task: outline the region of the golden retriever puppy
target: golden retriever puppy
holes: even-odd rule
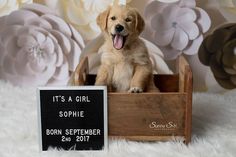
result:
[[[112,89],[113,91],[122,92],[128,91],[134,93],[140,93],[144,91],[149,83],[152,75],[152,64],[149,58],[148,52],[146,47],[143,41],[139,37],[145,26],[144,20],[140,15],[136,9],[126,6],[120,6],[116,5],[107,9],[97,17],[97,23],[100,27],[103,32],[105,38],[105,42],[101,48],[102,52],[101,65],[98,71],[95,85],[106,85]]]

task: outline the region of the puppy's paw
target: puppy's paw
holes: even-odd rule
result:
[[[142,93],[143,91],[143,89],[139,87],[131,87],[129,91],[131,93]]]

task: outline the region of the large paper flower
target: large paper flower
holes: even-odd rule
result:
[[[2,16],[7,15],[13,11],[18,9],[18,8],[24,4],[31,3],[32,3],[32,0],[0,0],[0,16]]]
[[[176,59],[176,57],[182,53],[189,55],[196,54],[200,45],[203,40],[203,34],[210,28],[211,22],[209,17],[207,13],[203,9],[196,7],[196,3],[195,0],[181,0],[175,3],[164,3],[153,0],[146,6],[145,11],[145,16],[147,20],[147,28],[144,34],[145,37],[151,37],[151,41],[158,45],[163,52],[166,59]]]
[[[30,4],[17,11],[12,12],[10,15],[0,18],[0,78],[11,82],[16,85],[24,86],[49,85],[55,84],[60,85],[65,85],[70,77],[70,73],[74,71],[79,61],[81,50],[84,46],[84,43],[79,33],[70,25],[57,16],[47,7],[37,4]]]
[[[82,35],[86,41],[91,40],[98,36],[100,33],[100,28],[97,26],[96,21],[96,17],[102,12],[107,9],[107,7],[113,4],[113,0],[49,0],[36,0],[37,2],[42,3],[57,11],[58,14],[62,17],[68,22],[72,24]],[[130,3],[131,0],[126,1]]]
[[[228,24],[221,27],[216,30],[210,35],[205,38],[199,50],[199,58],[201,62],[205,65],[210,66],[211,69],[218,83],[223,87],[227,89],[231,89],[236,88],[236,24]]]

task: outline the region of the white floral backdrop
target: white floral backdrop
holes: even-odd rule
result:
[[[205,20],[199,19],[197,23],[193,23],[190,25],[200,31],[195,31],[191,32],[191,29],[186,35],[182,35],[179,37],[188,37],[182,40],[185,42],[179,43],[169,43],[173,48],[177,49],[174,54],[168,55],[168,52],[165,52],[166,48],[170,48],[169,46],[162,49],[163,41],[153,40],[153,36],[145,36],[146,31],[143,36],[147,39],[151,41],[160,47],[166,57],[166,59],[175,59],[176,55],[180,53],[185,53],[188,60],[192,68],[194,76],[194,84],[195,90],[205,91],[207,90],[215,92],[216,91],[221,91],[223,90],[216,82],[212,74],[210,69],[201,64],[197,56],[197,52],[198,46],[203,37],[209,33],[217,27],[223,23],[228,22],[236,22],[236,0],[180,0],[180,2],[177,0],[158,0],[166,2],[168,6],[169,5],[174,2],[174,3],[180,3],[180,5],[171,8],[182,7],[183,3],[185,8],[193,10],[195,12],[187,11],[189,16],[190,14],[194,19],[194,13],[198,19],[200,17],[205,17]],[[45,5],[55,11],[58,16],[65,20],[65,22],[77,30],[83,39],[85,44],[92,40],[100,34],[100,30],[96,24],[96,18],[99,13],[106,9],[107,6],[112,5],[113,0],[44,0],[34,0],[34,2],[39,3]],[[33,0],[2,0],[0,3],[0,16],[5,16],[10,14],[11,12],[20,8],[25,4],[32,3]],[[145,10],[149,3],[157,0],[129,0],[126,2],[133,7],[136,7],[145,18]],[[153,24],[154,28],[162,26],[159,25],[154,25]],[[203,16],[199,16],[199,14],[206,14]],[[171,67],[172,62],[170,60],[169,62]],[[175,9],[171,9],[172,13]],[[191,43],[193,47],[191,50]],[[194,42],[196,43],[194,46]]]
[[[33,0],[1,0],[0,3],[0,16],[2,16],[10,14],[12,11],[17,10],[17,9],[25,4],[28,4],[33,2]]]

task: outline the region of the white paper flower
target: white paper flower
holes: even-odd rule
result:
[[[0,17],[6,15],[7,15],[13,11],[17,10],[19,7],[25,4],[32,3],[32,0],[0,0]]]
[[[158,45],[163,52],[165,56],[165,58],[169,60],[174,59],[182,53],[189,55],[193,55],[197,53],[199,47],[203,40],[203,34],[210,28],[211,22],[209,17],[207,13],[203,9],[196,7],[196,3],[195,0],[180,0],[179,2],[173,3],[162,3],[157,1],[153,1],[149,3],[146,7],[145,12],[145,16],[147,19],[147,29],[143,36],[151,37],[151,41]]]
[[[68,22],[72,24],[82,35],[86,41],[94,39],[96,37],[100,34],[100,28],[97,26],[96,21],[96,17],[102,12],[107,9],[107,7],[113,4],[113,0],[49,0],[38,0],[37,2],[43,3],[44,4],[57,11],[58,14],[62,17]],[[130,3],[131,0],[126,1]]]
[[[84,43],[80,35],[73,27],[57,16],[47,7],[37,4],[30,4],[25,6],[21,9],[13,12],[10,15],[0,18],[0,78],[11,82],[15,85],[24,86],[51,85],[65,85],[69,79],[70,75],[75,69],[79,61],[81,50],[84,46]]]

